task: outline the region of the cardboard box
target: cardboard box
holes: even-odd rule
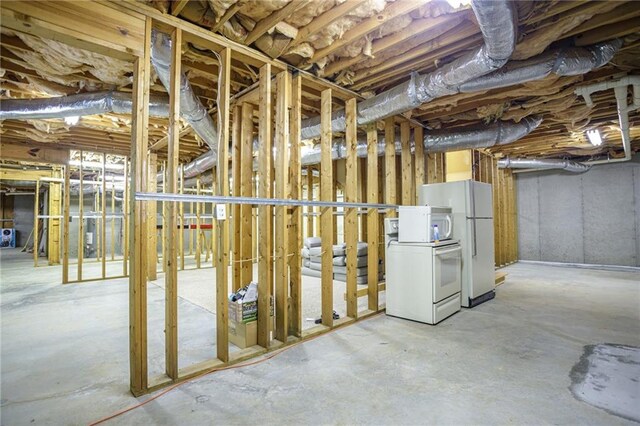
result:
[[[229,341],[235,345],[242,349],[252,346],[257,345],[257,302],[242,303],[229,301]],[[273,296],[271,299],[271,313],[270,330],[274,331],[274,317]]]
[[[257,320],[257,301],[243,303],[242,301],[233,302],[229,300],[228,307],[228,315],[229,321],[234,321],[240,323],[246,323]],[[274,314],[273,295],[270,299],[271,315],[272,317]]]
[[[229,301],[228,308],[228,312],[229,322],[233,321],[239,323],[246,323],[257,320],[257,301],[250,302],[246,303],[242,303],[241,301],[233,302]]]
[[[246,323],[231,321],[229,321],[229,341],[238,347],[243,349],[257,344],[257,321],[253,321]]]

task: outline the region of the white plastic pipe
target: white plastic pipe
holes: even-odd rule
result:
[[[575,93],[585,99],[587,106],[593,106],[593,102],[590,95],[595,92],[613,89],[615,93],[617,104],[617,109],[623,148],[625,156],[621,158],[589,161],[585,164],[601,164],[630,161],[631,157],[630,134],[628,114],[629,112],[640,108],[640,76],[626,76],[618,80],[604,82],[582,87],[576,89]],[[627,99],[628,86],[633,86],[633,103],[629,106]]]

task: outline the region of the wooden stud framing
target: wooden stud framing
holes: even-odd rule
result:
[[[233,179],[233,196],[240,196],[241,192],[241,148],[242,140],[241,136],[242,132],[242,105],[236,105],[233,110],[232,131],[232,157]],[[233,205],[233,232],[232,255],[233,262],[232,269],[232,288],[234,292],[241,288],[241,258],[240,253],[242,241],[241,207],[240,203]]]
[[[33,232],[34,234],[33,257],[34,263],[34,267],[38,267],[39,247],[39,217],[40,187],[40,181],[39,178],[36,182],[36,188],[34,198],[34,228]]]
[[[145,211],[146,203],[135,200],[135,191],[147,191],[146,183],[148,176],[146,163],[148,142],[148,112],[150,69],[151,19],[147,17],[145,26],[144,47],[144,54],[135,61],[133,77],[132,104],[131,184],[130,199],[130,222],[131,226],[130,241],[131,248],[129,285],[130,321],[130,390],[135,395],[139,395],[147,391],[148,385],[147,358],[147,257],[145,253],[147,227],[141,226],[145,221]]]
[[[184,203],[179,203],[179,234],[178,232],[179,240],[179,247],[178,251],[180,259],[180,270],[184,270],[185,265],[184,252],[185,251],[184,246]],[[184,169],[182,165],[181,165],[179,170],[180,194],[184,194]]]
[[[177,250],[177,206],[175,201],[166,201],[163,224],[165,232],[165,256],[162,260],[166,266],[165,281],[165,356],[166,374],[172,379],[177,379],[178,375],[178,277]],[[169,132],[167,172],[163,184],[164,192],[173,194],[178,192],[179,133],[180,115],[180,94],[182,33],[180,29],[175,29],[172,34],[169,101]]]
[[[161,203],[161,225],[161,246],[162,272],[166,274],[167,252],[166,254],[167,246],[166,242],[167,220],[167,208],[168,204],[163,200]],[[165,194],[167,193],[167,178],[168,180],[167,164],[165,160],[162,163],[162,193]]]
[[[111,186],[111,207],[110,205],[111,210],[110,231],[111,238],[110,239],[110,244],[111,260],[114,261],[115,259],[115,244],[116,240],[115,235],[115,220],[116,222],[115,213],[115,184],[112,179]]]
[[[79,192],[79,217],[78,238],[77,271],[77,281],[83,281],[83,267],[82,269],[84,254],[84,195],[82,189]],[[79,179],[80,188],[83,188],[84,176],[83,164],[84,158],[84,154],[82,150],[80,152]]]
[[[223,362],[229,362],[228,325],[228,276],[229,254],[229,224],[228,219],[216,218],[216,312],[216,338],[217,358]],[[231,51],[228,47],[220,51],[220,63],[221,71],[219,102],[219,114],[220,118],[219,129],[220,134],[216,172],[217,176],[216,182],[218,195],[229,196],[228,161],[228,156],[230,109],[229,104],[230,100],[231,60]],[[225,210],[228,211],[228,205],[224,205]]]
[[[150,201],[145,210],[146,211],[147,237],[148,238],[146,252],[148,259],[146,263],[149,272],[147,272],[149,281],[153,281],[157,280],[157,265],[158,261],[157,240],[157,201]],[[146,188],[148,192],[157,192],[157,154],[153,153],[148,153],[148,172]]]
[[[358,202],[367,202],[367,177],[368,173],[367,158],[358,158],[358,168],[357,191],[358,196],[357,199]],[[367,241],[367,225],[366,216],[362,215],[358,215],[358,226],[359,234],[358,241]]]
[[[211,215],[212,219],[211,236],[211,267],[214,268],[216,267],[217,257],[217,239],[216,218],[215,210],[216,208],[214,204],[211,204]],[[217,190],[217,167],[214,166],[211,171],[212,175],[211,193],[215,194]]]
[[[289,276],[290,309],[289,326],[289,334],[300,338],[302,331],[302,290],[301,261],[302,211],[302,207],[292,207],[289,232],[289,267],[290,271]],[[296,200],[302,199],[301,160],[301,146],[300,133],[302,113],[301,97],[302,91],[302,77],[298,74],[292,78],[291,95],[290,137],[290,198]]]
[[[125,185],[124,189],[122,205],[123,223],[123,231],[124,235],[122,240],[123,244],[123,277],[128,275],[129,242],[129,217],[130,213],[129,208],[130,205],[129,200],[130,174],[129,176],[129,161],[128,157],[124,157],[124,166],[123,173]]]
[[[62,283],[65,284],[69,283],[69,248],[70,238],[69,239],[70,226],[70,176],[71,172],[69,164],[64,169],[63,212],[63,223],[62,230],[63,228],[62,241]]]
[[[347,304],[346,308],[348,317],[357,318],[358,311],[357,298],[357,269],[358,215],[357,208],[346,208],[344,229],[346,248],[346,298]],[[357,202],[357,180],[358,174],[357,167],[358,161],[356,148],[357,146],[357,114],[356,99],[351,99],[346,101],[345,115],[346,115],[346,129],[345,133],[346,151],[346,177],[344,197],[346,202]]]
[[[402,205],[414,205],[413,198],[414,193],[413,188],[412,161],[410,146],[410,124],[404,121],[401,125],[401,145],[402,149],[401,154],[401,160],[402,166],[401,170],[402,186],[402,194],[401,201]]]
[[[62,214],[62,188],[60,182],[49,182],[48,201],[48,206],[49,216],[57,216],[48,218],[47,237],[47,253],[49,266],[50,265],[60,264],[60,235],[61,227],[60,225],[61,219],[56,217]],[[54,177],[59,178],[60,169],[56,166],[53,171]]]
[[[258,207],[259,215],[258,274],[258,324],[257,337],[258,345],[267,349],[270,345],[270,300],[272,284],[271,261],[271,223],[272,219],[270,206],[262,205]],[[259,197],[266,198],[270,197],[271,178],[271,118],[271,64],[265,64],[260,69],[259,96],[259,147],[258,170],[259,186]]]
[[[106,154],[102,153],[102,171],[101,176],[102,180],[101,185],[102,193],[100,198],[101,220],[100,233],[101,237],[100,238],[102,246],[101,251],[101,275],[102,279],[106,278],[106,256],[107,252],[106,237]]]
[[[242,105],[242,119],[240,165],[240,172],[239,176],[240,182],[240,196],[248,197],[252,197],[253,143],[253,137],[254,129],[253,118],[254,110],[253,105],[246,103]],[[253,279],[252,241],[253,237],[251,220],[253,207],[249,204],[240,205],[239,227],[241,234],[239,252],[239,260],[241,260],[240,286],[244,286],[250,283]]]
[[[329,207],[321,207],[320,228],[322,259],[321,284],[322,324],[327,327],[333,327],[333,236],[334,232],[333,209]],[[332,89],[327,89],[321,92],[321,144],[320,201],[333,201],[334,187],[332,153],[332,132],[331,125],[332,103]]]
[[[414,135],[415,157],[414,161],[415,171],[415,184],[414,199],[417,205],[418,195],[421,185],[426,184],[425,177],[425,165],[424,146],[422,142],[424,135],[424,129],[418,126],[414,130]]]
[[[368,299],[368,310],[377,312],[379,303],[378,298],[378,263],[379,215],[377,209],[368,209],[367,214],[367,237],[368,253],[367,267],[368,287],[367,291]],[[378,151],[377,130],[374,124],[368,126],[367,131],[367,203],[375,203],[379,202],[378,178]]]
[[[196,222],[195,237],[195,252],[196,268],[199,269],[201,268],[201,253],[202,249],[201,242],[202,244],[201,217],[201,211],[202,205],[200,202],[196,202],[195,206],[196,210]],[[196,194],[201,196],[201,180],[199,175],[196,179]]]
[[[288,198],[289,194],[288,186],[289,152],[289,111],[291,84],[291,75],[287,70],[276,75],[276,101],[275,124],[275,150],[277,154],[275,158],[275,197],[282,199]],[[275,311],[276,318],[275,339],[286,343],[289,329],[288,312],[288,255],[287,206],[275,206],[274,210],[275,216]]]
[[[397,203],[396,196],[396,163],[395,140],[395,126],[393,117],[385,119],[385,203],[394,205]],[[396,213],[394,209],[387,213],[387,217],[395,217]]]
[[[306,178],[307,196],[307,200],[312,202],[313,198],[313,170],[311,166],[306,167],[307,174]],[[314,208],[311,206],[307,206],[307,237],[311,237],[315,235],[314,228]]]

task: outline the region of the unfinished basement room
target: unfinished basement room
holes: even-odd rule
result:
[[[0,425],[372,425],[640,424],[640,1],[506,0],[1,0],[0,5]]]

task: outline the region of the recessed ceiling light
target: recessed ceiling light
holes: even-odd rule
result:
[[[600,146],[602,143],[602,139],[600,134],[598,130],[596,129],[594,130],[588,130],[586,133],[587,137],[592,145],[596,146]]]

